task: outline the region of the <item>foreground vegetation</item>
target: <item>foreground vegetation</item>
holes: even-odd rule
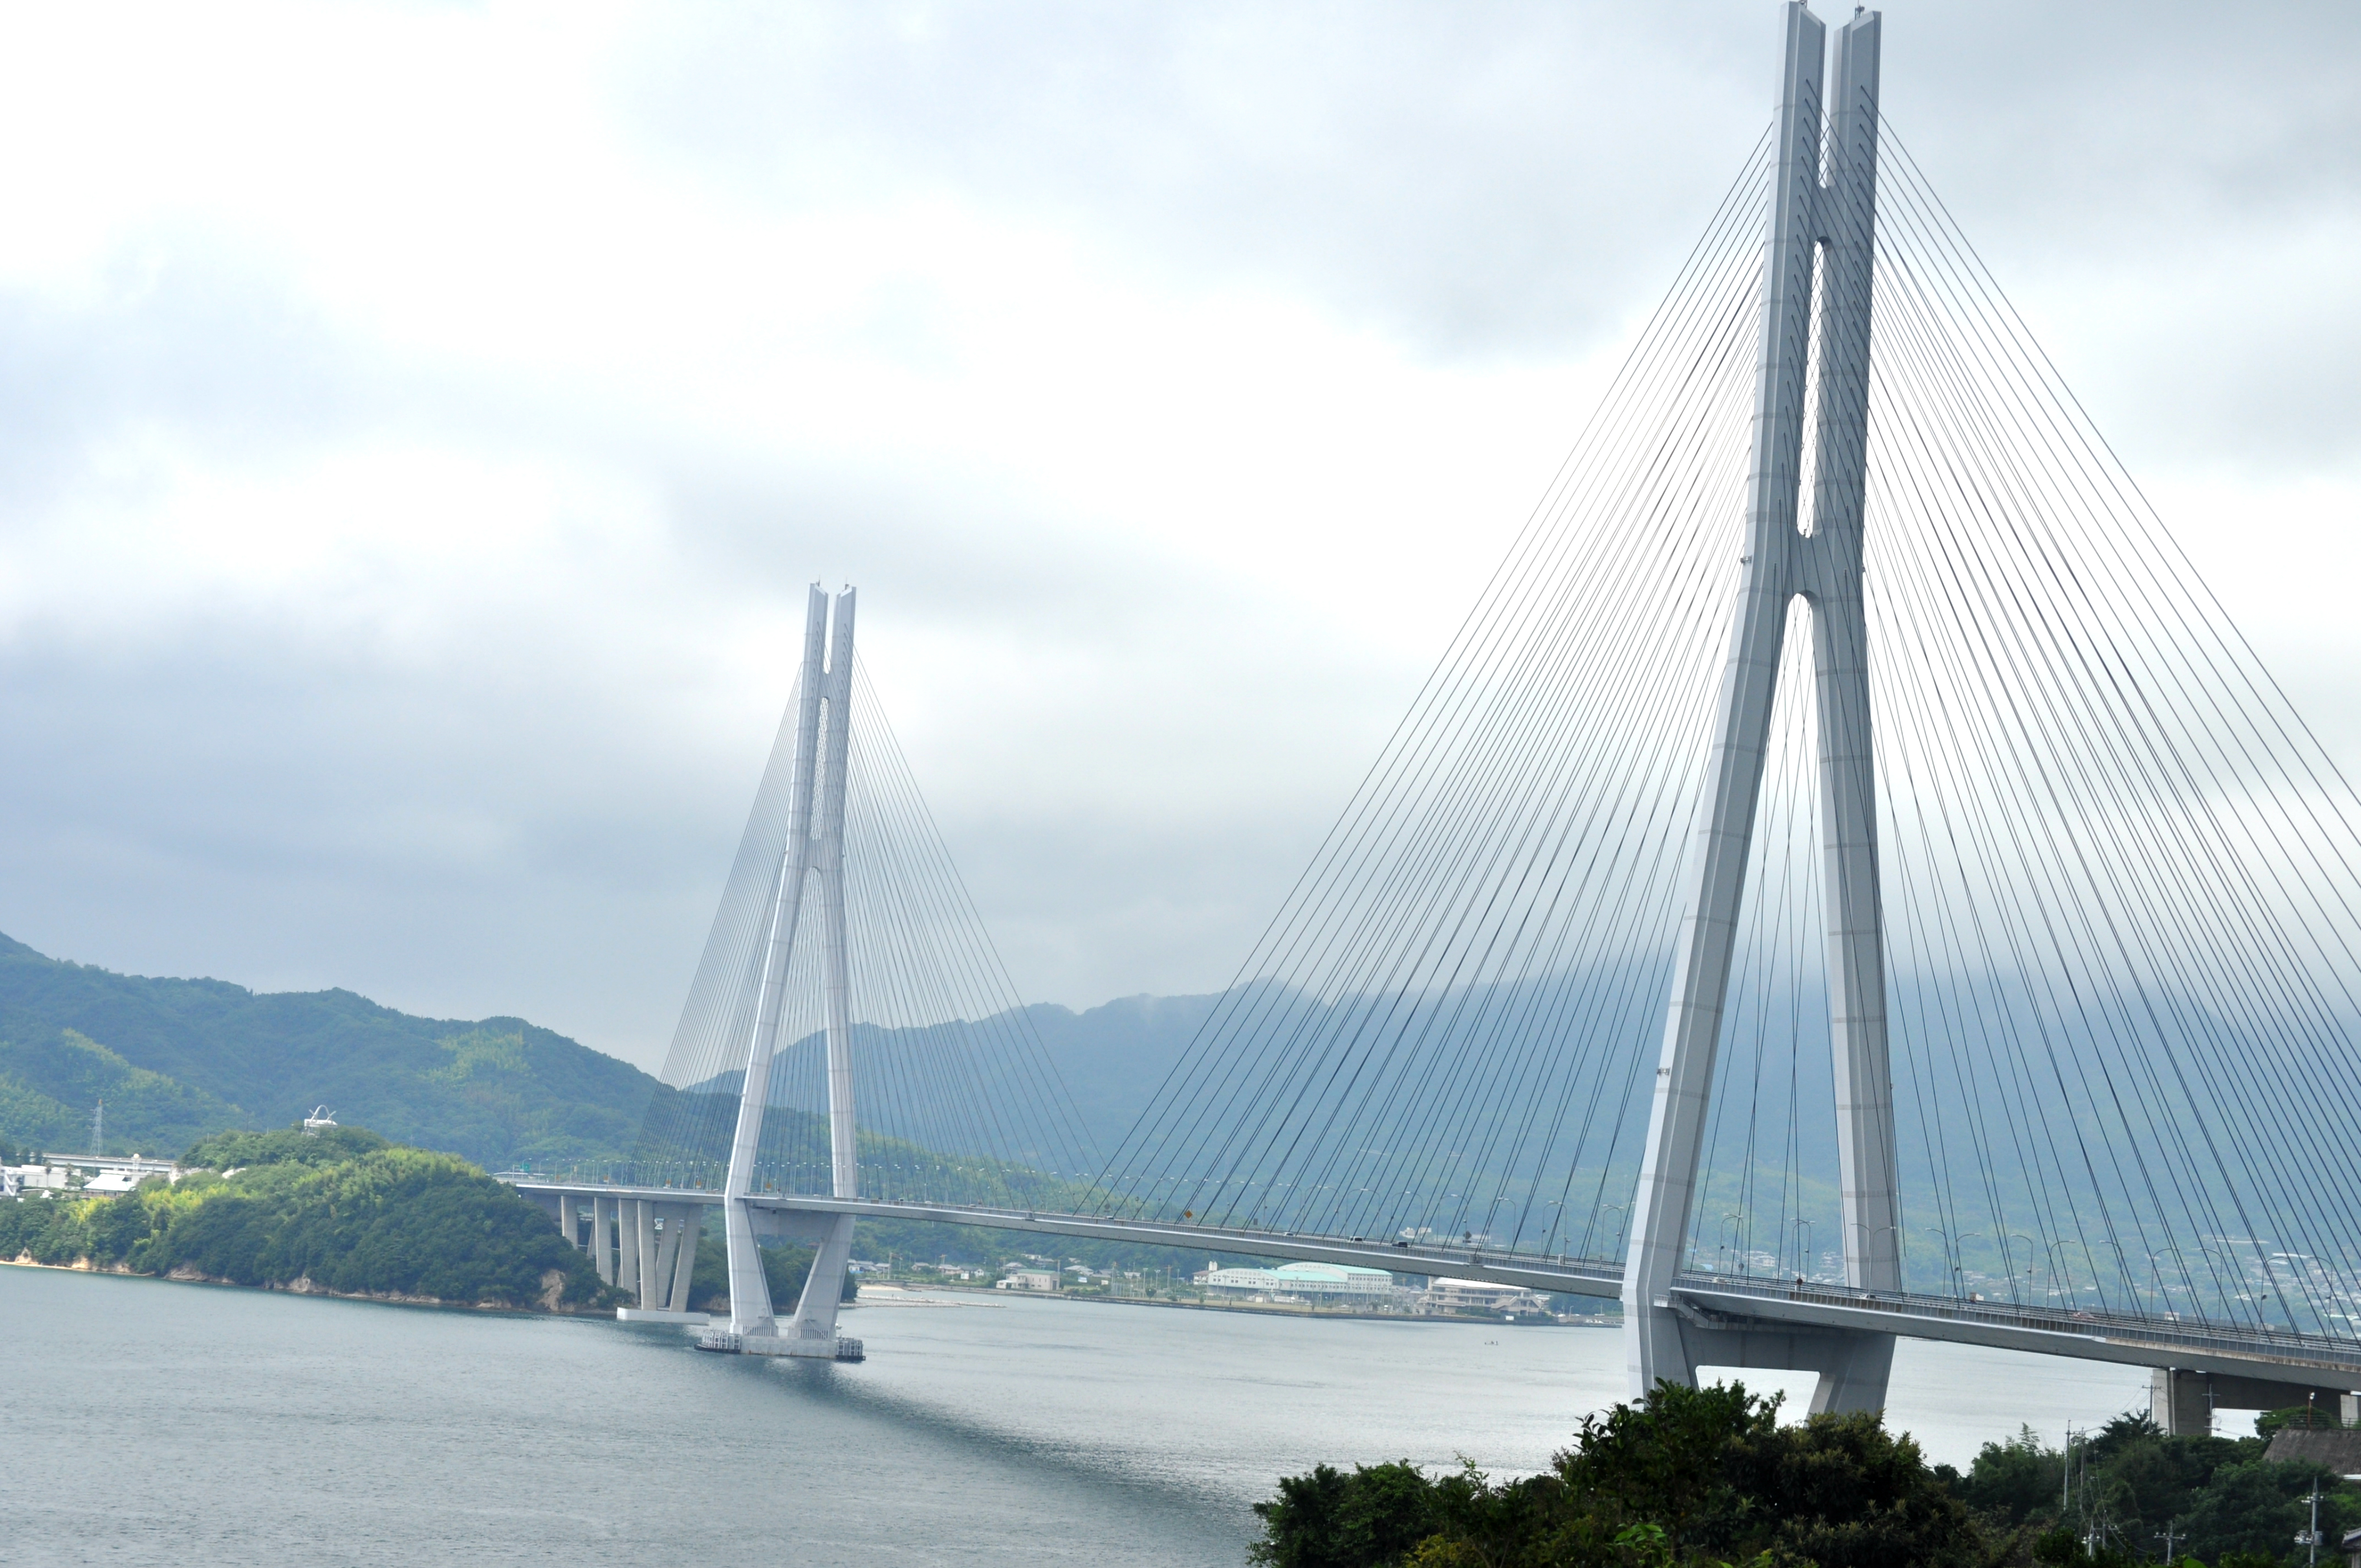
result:
[[[2097,1561],[2125,1565],[2158,1558],[2167,1529],[2175,1534],[2174,1553],[2223,1568],[2254,1568],[2305,1562],[2307,1553],[2292,1541],[2309,1527],[2311,1489],[2319,1482],[2323,1563],[2335,1561],[2344,1531],[2361,1525],[2361,1493],[2315,1464],[2267,1460],[2268,1434],[2284,1425],[2304,1425],[2307,1414],[2300,1409],[2260,1417],[2257,1437],[2165,1436],[2146,1412],[2125,1413],[2075,1442],[2070,1456],[2043,1444],[2027,1430],[2010,1442],[1986,1445],[1957,1488],[1993,1529],[2037,1531],[2062,1525],[2061,1535],[2092,1540]]]
[[[1472,1466],[1433,1476],[1403,1461],[1342,1472],[1326,1465],[1280,1483],[1276,1498],[1255,1507],[1265,1531],[1249,1556],[1270,1568],[1972,1568],[2092,1563],[2115,1568],[2162,1558],[2161,1531],[2174,1530],[2173,1561],[2226,1568],[2276,1568],[2305,1560],[2290,1541],[2307,1524],[2310,1488],[2321,1485],[2321,1531],[2331,1543],[2361,1518],[2361,1499],[2316,1465],[2267,1462],[2262,1439],[2165,1438],[2145,1414],[2122,1416],[2075,1449],[2070,1485],[2066,1457],[2030,1436],[1984,1447],[1968,1474],[1927,1463],[1914,1441],[1887,1431],[1878,1415],[1819,1416],[1781,1426],[1778,1402],[1730,1384],[1695,1390],[1664,1383],[1647,1398],[1585,1420],[1573,1443],[1540,1475],[1497,1483]]]
[[[0,1257],[248,1285],[500,1307],[566,1310],[599,1307],[616,1300],[584,1255],[566,1245],[543,1211],[457,1157],[397,1146],[363,1129],[339,1127],[312,1137],[295,1130],[225,1134],[199,1142],[183,1159],[192,1169],[177,1185],[156,1177],[117,1198],[29,1198],[0,1206]]]

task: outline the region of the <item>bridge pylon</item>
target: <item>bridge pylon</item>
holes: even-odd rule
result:
[[[786,844],[776,872],[764,941],[755,1018],[748,1046],[722,1203],[729,1267],[730,1320],[726,1335],[708,1332],[708,1346],[750,1353],[835,1360],[840,1353],[836,1329],[840,1285],[850,1255],[854,1223],[851,1214],[827,1215],[817,1236],[816,1257],[793,1314],[784,1326],[778,1321],[762,1264],[753,1210],[750,1204],[787,981],[808,883],[813,883],[823,993],[832,1198],[858,1198],[844,875],[844,825],[851,734],[856,591],[846,588],[831,601],[816,584],[809,590],[797,708]]]
[[[1827,27],[1800,2],[1786,5],[1773,189],[1767,223],[1744,549],[1712,751],[1686,864],[1686,900],[1632,1223],[1623,1296],[1630,1387],[1636,1398],[1663,1379],[1694,1384],[1700,1365],[1817,1370],[1814,1411],[1877,1409],[1883,1403],[1894,1338],[1874,1332],[1771,1330],[1682,1312],[1670,1294],[1686,1241],[1790,608],[1798,597],[1808,606],[1817,683],[1820,817],[1846,1283],[1862,1290],[1900,1288],[1895,1136],[1889,1055],[1862,574],[1865,449],[1877,155],[1880,14],[1861,12],[1838,31],[1831,92],[1823,93]],[[1812,434],[1812,508],[1802,510],[1806,427]]]

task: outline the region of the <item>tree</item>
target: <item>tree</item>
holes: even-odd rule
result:
[[[2338,1533],[2361,1521],[2361,1497],[2316,1465],[2267,1461],[2263,1440],[2164,1434],[2146,1411],[2122,1414],[2098,1430],[2078,1452],[2071,1501],[2061,1515],[2062,1454],[2042,1445],[2028,1430],[2008,1443],[1986,1444],[1960,1486],[1960,1496],[1993,1526],[2048,1528],[2037,1541],[2037,1560],[2064,1563],[2089,1561],[2084,1540],[2096,1535],[2103,1550],[2126,1561],[2145,1557],[2157,1535],[2170,1525],[2191,1557],[2222,1565],[2241,1555],[2274,1564],[2301,1560],[2289,1550],[2294,1535],[2308,1526],[2310,1489],[2316,1476],[2322,1481],[2321,1521],[2323,1533]]]
[[[191,1154],[240,1172],[233,1180],[202,1169],[173,1184],[154,1177],[121,1198],[71,1198],[8,1205],[0,1213],[0,1246],[49,1264],[81,1260],[154,1274],[190,1269],[208,1277],[251,1285],[288,1285],[304,1279],[330,1289],[525,1308],[542,1302],[554,1275],[560,1301],[586,1307],[619,1299],[598,1280],[587,1258],[566,1244],[538,1207],[457,1157],[399,1146],[361,1129],[343,1128],[314,1138],[294,1132],[225,1135],[201,1143]]]
[[[1471,1465],[1436,1479],[1404,1463],[1340,1471],[1325,1466],[1281,1483],[1277,1498],[1256,1507],[1266,1531],[1252,1555],[1275,1568],[1469,1568],[1544,1563],[1577,1568],[1676,1568],[1736,1562],[1871,1568],[1894,1563],[1960,1568],[1985,1556],[1985,1534],[1909,1438],[1888,1433],[1877,1415],[1815,1416],[1796,1427],[1777,1424],[1778,1399],[1752,1396],[1739,1384],[1696,1389],[1664,1382],[1645,1398],[1587,1420],[1544,1475],[1497,1485]]]
[[[1323,1464],[1306,1475],[1281,1479],[1277,1498],[1253,1507],[1265,1524],[1265,1538],[1249,1548],[1250,1561],[1275,1568],[1357,1568],[1363,1564],[1399,1563],[1437,1530],[1436,1486],[1408,1461],[1398,1461],[1369,1467],[1356,1466],[1349,1476]]]

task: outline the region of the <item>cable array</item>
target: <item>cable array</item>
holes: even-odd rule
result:
[[[1889,126],[1884,136],[1872,320],[1866,577],[1905,1278],[1911,1288],[2349,1336],[2361,1311],[2361,1161],[2330,1119],[2361,1090],[2361,803],[2097,433]],[[1444,1237],[1532,1255],[1620,1257],[1662,1035],[1685,846],[1698,793],[1738,566],[1769,156],[1759,144],[1536,511],[1213,1015],[1098,1179],[1092,1212],[1328,1235]],[[1830,1277],[1840,1253],[1807,604],[1792,612],[1689,1240],[1692,1268]]]
[[[1603,1212],[1628,1203],[1645,1112],[1640,1064],[1661,1028],[1682,826],[1703,744],[1738,554],[1708,521],[1738,516],[1745,476],[1767,136],[1733,184],[1576,446],[1336,826],[1148,1111],[1113,1157],[1097,1202],[1104,1212],[1332,1234],[1483,1237],[1493,1246],[1589,1255],[1615,1245]]]
[[[2355,1093],[2361,966],[2361,803],[2090,422],[1907,153],[1891,132],[1877,323],[1883,416],[1874,427],[1871,506],[1893,522],[1871,538],[1872,633],[1889,652],[1872,673],[1883,720],[1886,859],[1907,883],[1888,895],[1894,1016],[1911,1048],[1896,1061],[1896,1092],[1915,1124],[1919,1268],[2017,1298],[2352,1335],[2361,1228],[2355,1157],[2323,1113]]]
[[[1101,1160],[951,862],[865,670],[856,659],[844,828],[845,914],[861,1195],[899,1201],[1052,1207],[1069,1204]],[[670,1090],[649,1110],[636,1153],[636,1179],[672,1185],[719,1186],[726,1170],[760,981],[761,948],[788,846],[796,697],[792,693],[662,1076]],[[758,1190],[826,1194],[831,1186],[818,881],[807,879],[789,966],[755,1178]]]

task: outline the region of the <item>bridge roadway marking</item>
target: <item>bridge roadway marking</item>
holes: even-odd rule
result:
[[[2361,1344],[2207,1323],[2168,1322],[2123,1315],[2084,1314],[1934,1297],[1868,1293],[1835,1286],[1691,1276],[1677,1279],[1667,1301],[1701,1326],[1815,1328],[1872,1332],[2114,1363],[2361,1387]],[[1476,1279],[1554,1293],[1616,1299],[1622,1289],[1620,1266],[1580,1260],[1505,1257],[1485,1252],[1165,1223],[1115,1220],[1035,1212],[757,1192],[748,1201],[756,1208],[926,1222],[1386,1269],[1393,1272]],[[547,1182],[505,1174],[501,1179],[528,1193],[719,1204],[715,1190]]]

